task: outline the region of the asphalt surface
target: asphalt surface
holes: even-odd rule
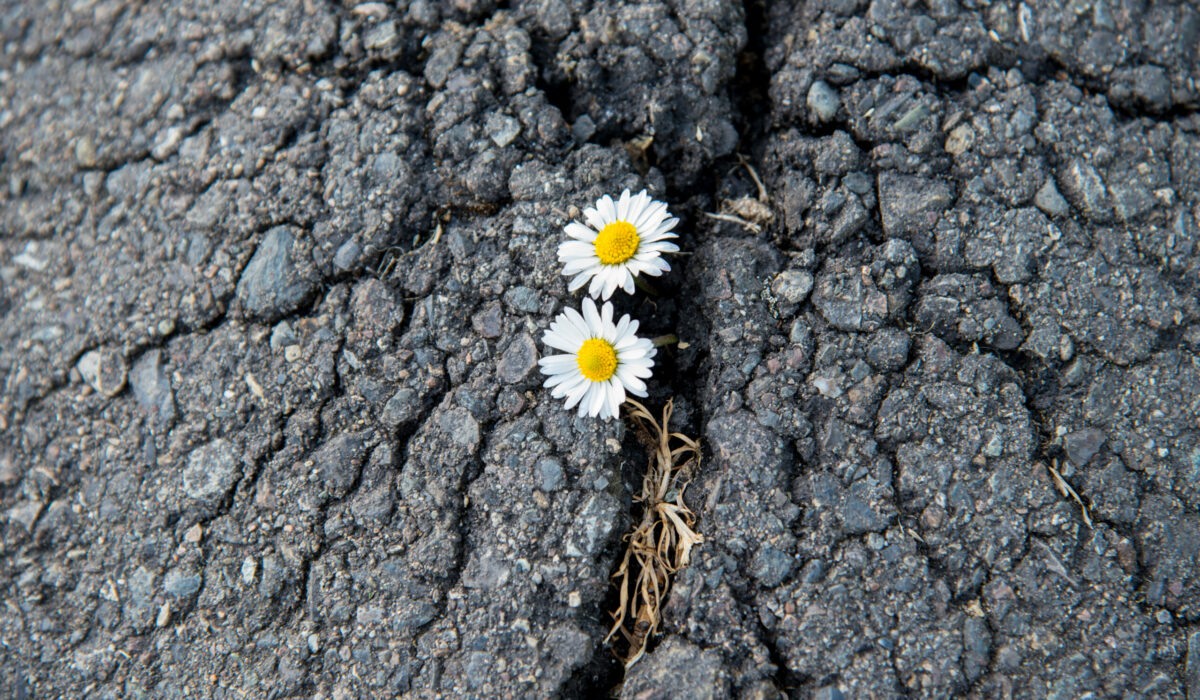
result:
[[[595,2],[580,0],[326,2],[5,2],[0,7],[0,695],[7,697],[603,697],[650,698],[1200,697],[1200,9],[1191,3],[1093,0],[990,3],[882,0]],[[671,589],[660,638],[627,674],[603,643],[614,602],[609,580],[632,522],[645,454],[626,425],[577,418],[540,387],[541,332],[573,298],[555,256],[563,225],[600,196],[647,188],[680,218],[681,249],[653,296],[616,297],[650,337],[674,333],[684,342],[661,350],[648,405],[675,398],[677,427],[703,441],[706,456],[687,495],[705,540]]]

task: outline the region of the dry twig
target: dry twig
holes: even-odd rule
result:
[[[1061,475],[1057,468],[1057,464],[1054,460],[1047,466],[1056,487],[1062,496],[1070,498],[1079,506],[1083,520],[1089,528],[1094,528],[1093,522],[1090,516],[1090,509],[1075,490]]]

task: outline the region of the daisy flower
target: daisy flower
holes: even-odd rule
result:
[[[644,190],[635,196],[625,189],[617,202],[606,194],[583,212],[588,225],[573,221],[566,225],[565,231],[572,240],[560,244],[557,256],[564,265],[562,274],[573,277],[569,285],[570,291],[575,291],[590,281],[588,293],[591,297],[609,299],[618,286],[631,295],[634,291],[634,276],[643,273],[656,277],[671,269],[661,253],[679,251],[678,245],[667,241],[678,236],[670,231],[679,221],[670,216],[665,203],[653,200]]]
[[[539,360],[541,371],[549,377],[544,384],[555,398],[567,398],[565,408],[569,410],[578,404],[578,416],[598,416],[605,420],[616,417],[627,393],[642,397],[647,395],[644,379],[650,377],[656,351],[650,340],[636,337],[639,322],[625,315],[614,326],[612,304],[607,301],[599,311],[593,299],[584,298],[582,315],[569,307],[559,315],[544,334],[542,343],[566,353],[548,356]]]

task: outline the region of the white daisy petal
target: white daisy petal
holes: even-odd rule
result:
[[[620,285],[620,278],[617,273],[623,270],[617,270],[610,269],[605,271],[606,274],[602,298],[607,301]]]
[[[589,390],[588,403],[588,414],[593,417],[597,416],[606,398],[605,383],[598,382],[593,384]]]
[[[565,227],[565,232],[572,238],[586,244],[591,244],[597,236],[598,232],[583,225],[577,222],[570,222]]]
[[[581,336],[585,338],[589,337],[590,327],[584,317],[577,311],[571,308],[568,308],[555,320],[571,324],[578,332]]]
[[[653,221],[638,231],[644,231],[644,240],[651,242],[659,240],[679,237],[672,230],[678,223],[678,219],[674,218],[670,218],[660,221]]]
[[[577,373],[572,374],[573,381],[566,383],[562,386],[564,396],[582,396],[587,390],[591,384],[590,380]]]
[[[602,326],[602,321],[595,302],[591,299],[584,298],[582,306],[582,316],[586,323],[588,331],[594,331]]]
[[[642,396],[646,396],[646,383],[639,378],[627,367],[622,367],[618,369],[617,377],[627,392]]]
[[[589,296],[596,298],[600,297],[604,287],[604,283],[603,270],[593,275],[588,291]]]
[[[635,377],[642,379],[649,379],[652,375],[652,371],[649,367],[630,365],[628,371]]]
[[[621,354],[623,361],[623,366],[627,366],[636,370],[644,369],[648,367],[644,362],[650,358],[636,346],[632,348],[625,348],[621,350]]]
[[[569,374],[571,370],[577,367],[577,361],[573,355],[553,355],[539,359],[538,363],[546,374],[562,376],[565,372]]]
[[[558,252],[559,259],[564,261],[583,257],[595,258],[595,249],[592,244],[577,240],[569,240],[559,245]]]
[[[586,324],[578,324],[569,319],[566,319],[552,323],[549,330],[561,336],[565,340],[578,345],[588,338]],[[574,352],[576,348],[572,347],[567,352]]]
[[[646,190],[644,189],[634,197],[635,201],[635,206],[640,210],[646,210],[653,201]]]
[[[577,342],[571,337],[566,335],[563,331],[546,331],[543,337],[543,343],[550,347],[567,352],[576,352],[583,341],[581,339]]]
[[[594,259],[580,259],[571,261],[566,263],[563,269],[563,274],[568,275],[575,275],[582,272],[589,271],[599,267],[598,262]]]
[[[677,244],[664,241],[658,241],[640,246],[636,257],[658,257],[652,254],[664,252],[676,252],[680,249]]]
[[[573,407],[577,408],[578,414],[581,418],[585,415],[589,404],[593,385],[591,382],[586,382],[583,386],[569,397],[565,407],[569,410]]]
[[[591,272],[585,271],[575,276],[570,282],[568,287],[569,291],[573,292],[585,285],[592,276]]]
[[[640,229],[638,231],[656,229],[662,218],[662,214],[666,211],[666,203],[656,202],[639,210],[637,219],[633,223]]]
[[[572,395],[582,388],[585,389],[589,381],[580,375],[574,374],[562,374],[548,380],[544,386],[552,389],[551,393],[554,398],[561,398]],[[556,381],[554,385],[550,385],[550,381]]]
[[[610,415],[615,416],[619,414],[619,406],[626,401],[626,393],[624,385],[616,376],[614,379],[610,380],[607,385],[607,392],[609,411]]]
[[[568,395],[564,406],[568,411],[578,404],[580,405],[580,415],[583,416],[583,407],[587,405],[584,401],[590,388],[590,384],[585,383]]]
[[[614,201],[610,196],[605,195],[598,201],[597,206],[606,225],[619,219]]]
[[[597,233],[603,228],[606,223],[600,213],[599,209],[590,206],[583,211],[584,217],[588,224]]]

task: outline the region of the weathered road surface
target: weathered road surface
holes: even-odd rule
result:
[[[5,1],[0,10],[0,689],[3,697],[604,696],[623,682],[622,697],[1200,697],[1200,10],[1188,3],[1093,0],[1008,2],[778,1],[401,0],[397,3]],[[647,187],[682,217],[682,249],[657,298],[619,298],[651,336],[676,332],[689,346],[663,352],[650,404],[676,396],[681,427],[703,439],[708,455],[688,494],[707,540],[673,589],[660,643],[626,676],[604,647],[609,589],[643,460],[623,426],[576,419],[539,388],[540,331],[571,298],[554,256],[563,223],[599,195]]]

